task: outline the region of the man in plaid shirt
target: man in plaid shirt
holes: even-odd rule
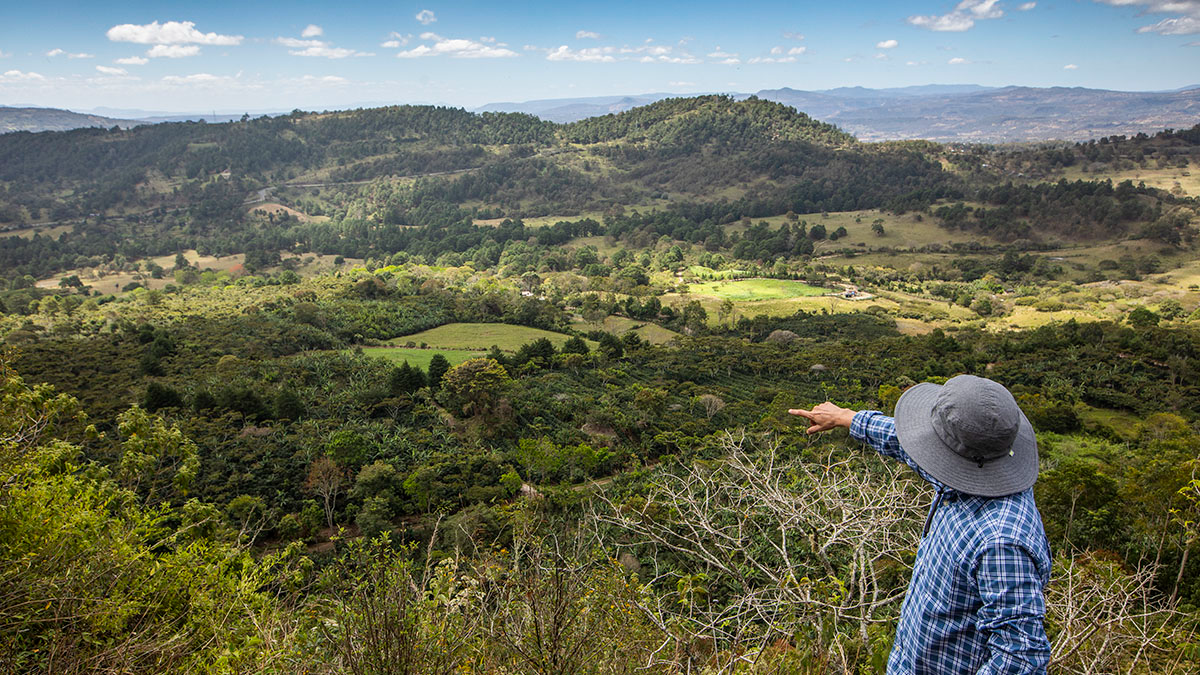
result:
[[[888,667],[888,675],[916,673],[1045,673],[1051,650],[1043,626],[1044,608],[1043,589],[1050,579],[1050,550],[1032,492],[1038,469],[1036,441],[1030,425],[1008,390],[992,380],[965,375],[949,379],[944,386],[924,382],[907,390],[897,404],[895,420],[877,411],[854,411],[826,402],[810,410],[794,409],[788,412],[810,420],[809,434],[843,426],[884,455],[904,461],[939,490],[926,520]]]

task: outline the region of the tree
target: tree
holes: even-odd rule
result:
[[[1159,322],[1159,316],[1145,307],[1137,307],[1128,314],[1127,320],[1130,325],[1136,328],[1142,329],[1157,325]]]
[[[588,354],[590,350],[585,340],[577,336],[573,336],[565,342],[561,348],[561,353],[566,354]]]
[[[685,306],[682,315],[683,322],[686,328],[693,333],[701,331],[707,326],[707,312],[698,300],[691,300]]]
[[[435,390],[440,388],[444,376],[450,368],[449,362],[442,354],[438,353],[432,357],[428,370],[428,380],[430,388]]]
[[[182,407],[182,400],[177,390],[171,387],[156,382],[152,382],[148,385],[142,401],[142,406],[148,412],[153,413],[160,409],[170,407]]]
[[[883,219],[877,219],[872,222],[871,227],[872,232],[877,236],[881,237],[885,236],[885,232],[884,223]]]
[[[724,408],[726,404],[720,397],[712,394],[703,394],[697,398],[697,401],[706,414],[707,419],[711,420],[714,416]]]
[[[294,390],[289,387],[285,387],[277,392],[274,401],[274,411],[276,419],[295,420],[299,419],[304,415],[305,411],[304,405]]]
[[[326,522],[329,528],[333,529],[333,517],[337,498],[343,488],[345,480],[344,472],[333,459],[326,457],[319,457],[310,466],[304,486],[307,491],[322,498]]]
[[[491,414],[496,404],[507,393],[513,382],[504,367],[495,360],[488,358],[473,358],[450,369],[442,380],[443,389],[452,407],[462,414],[470,416]]]
[[[609,359],[616,359],[621,358],[624,354],[624,347],[621,341],[615,336],[610,333],[603,333],[599,340],[599,351],[604,358]]]
[[[406,359],[401,366],[393,369],[390,379],[390,385],[391,391],[394,395],[405,394],[411,394],[425,386],[425,376],[420,370],[411,366]]]
[[[252,544],[264,526],[266,508],[264,502],[260,497],[243,494],[231,500],[227,506],[226,511],[230,518],[239,529],[236,540],[239,544],[243,542]]]
[[[166,499],[169,487],[185,496],[201,468],[197,446],[176,426],[168,426],[162,419],[136,406],[118,416],[118,430],[122,438],[118,475],[124,486],[146,495],[147,503],[155,504]]]

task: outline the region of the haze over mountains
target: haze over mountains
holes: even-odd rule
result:
[[[1200,122],[1200,85],[1163,92],[1129,92],[1080,88],[986,87],[975,85],[931,85],[876,89],[851,86],[813,92],[788,88],[761,90],[752,95],[789,105],[821,121],[832,123],[865,141],[926,139],[945,142],[1011,142],[1056,140],[1077,141],[1106,136],[1151,133],[1166,128],[1186,128]],[[140,124],[204,119],[209,122],[222,122],[240,118],[240,114],[179,113],[99,109],[86,113],[35,107],[0,107],[0,132],[60,130],[92,126],[134,126]],[[523,112],[560,124],[627,110],[679,95],[661,92],[635,95],[553,99],[492,103],[476,108],[474,112]],[[735,98],[746,98],[753,94],[738,93]]]

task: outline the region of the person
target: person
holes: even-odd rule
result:
[[[810,410],[793,409],[788,412],[810,421],[809,435],[844,426],[852,437],[866,442],[882,455],[905,461],[938,490],[925,522],[887,669],[889,675],[960,673],[997,674],[1046,673],[1051,648],[1044,629],[1044,588],[1049,581],[1051,562],[1049,546],[1031,489],[1038,474],[1038,452],[1033,429],[1008,389],[989,379],[961,374],[940,385],[925,382],[911,387],[898,399],[894,419],[874,410],[853,411],[826,401]]]

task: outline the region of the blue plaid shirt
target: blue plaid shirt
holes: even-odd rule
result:
[[[1005,497],[987,498],[965,494],[944,486],[920,469],[900,446],[893,419],[875,410],[856,412],[849,432],[853,438],[864,440],[883,455],[903,460],[940,491],[930,511],[927,530],[920,544],[887,669],[888,675],[969,673],[988,674],[1045,673],[1051,650],[1044,629],[1044,587],[1049,581],[1051,564],[1049,547],[1031,489]]]

